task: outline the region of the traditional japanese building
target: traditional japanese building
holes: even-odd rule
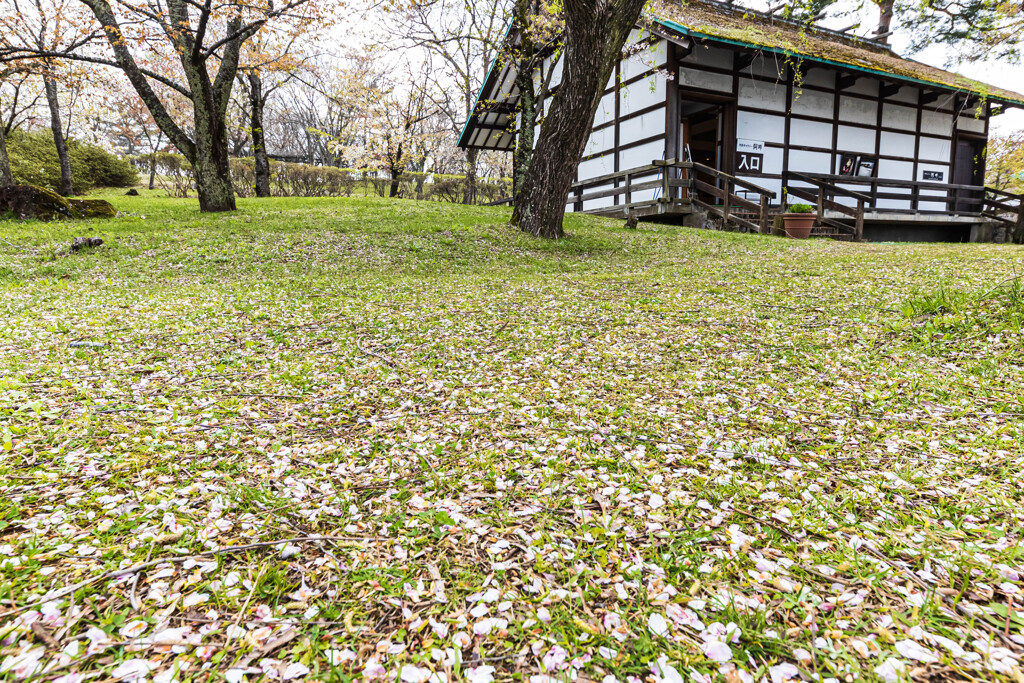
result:
[[[777,16],[714,2],[662,0],[634,31],[630,42],[642,44],[619,62],[601,100],[567,209],[620,216],[630,212],[692,222],[696,218],[758,231],[767,231],[770,214],[781,212],[787,202],[804,201],[816,205],[824,231],[835,236],[880,239],[988,239],[1004,237],[1020,218],[1021,197],[984,187],[985,154],[990,119],[1008,107],[1024,107],[1024,96],[896,55],[884,42],[781,19]],[[459,146],[510,151],[515,143],[518,97],[514,63],[495,63],[487,76],[474,112],[461,134]],[[549,97],[557,94],[561,64],[548,56],[534,80]]]

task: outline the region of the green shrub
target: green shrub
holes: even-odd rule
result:
[[[60,166],[52,136],[48,131],[37,131],[31,132],[13,131],[7,142],[12,172],[17,184],[31,184],[56,190],[60,184]],[[72,181],[74,190],[77,194],[96,187],[128,187],[138,183],[138,172],[128,160],[120,158],[94,145],[71,139],[67,141],[72,170]]]
[[[793,204],[788,207],[788,212],[796,214],[808,214],[814,212],[814,208],[812,205],[804,203],[796,203],[798,204]]]

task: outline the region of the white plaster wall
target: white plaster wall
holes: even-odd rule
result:
[[[606,94],[602,97],[595,115],[594,125],[599,125],[613,120],[615,112],[615,100],[616,94],[613,92]]]
[[[884,159],[879,160],[877,177],[883,179],[913,181],[913,162],[900,161]]]
[[[733,77],[729,75],[711,72],[702,71],[698,68],[680,66],[679,71],[679,83],[684,86],[708,90],[724,92],[732,92]]]
[[[936,171],[944,173],[942,181],[925,181],[928,182],[934,182],[948,184],[952,182],[951,175],[951,170],[949,164],[925,164],[921,163],[918,167],[918,176],[917,180],[924,181],[924,171]]]
[[[887,132],[883,131],[881,134],[881,150],[883,154],[894,156],[904,156],[909,158],[913,158],[915,154],[915,143],[916,137],[913,135]]]
[[[860,128],[840,125],[838,129],[837,142],[837,148],[840,150],[870,154],[874,154],[875,144],[875,131],[870,129]]]
[[[726,69],[733,69],[734,51],[718,48],[696,45],[693,50],[683,61],[684,63],[711,66]]]
[[[916,109],[886,102],[883,106],[883,117],[882,115],[883,126],[907,131],[911,132],[915,132],[917,127],[917,113]]]
[[[930,109],[927,109],[921,112],[921,128],[919,132],[947,136],[951,136],[953,120],[952,114],[941,112],[937,112]]]
[[[950,139],[933,138],[921,135],[919,149],[919,160],[943,161],[944,162],[950,160],[951,150],[951,143]]]
[[[665,151],[665,140],[657,140],[626,150],[619,151],[619,166],[620,170],[625,170],[650,164],[654,160],[659,160],[663,159]]]
[[[596,131],[592,131],[585,146],[583,156],[588,156],[604,152],[613,148],[615,140],[614,133],[614,126],[609,126]]]
[[[958,130],[976,133],[980,134],[984,134],[985,130],[985,119],[981,118],[974,118],[972,114],[968,116],[962,115],[957,119],[957,126]]]
[[[831,151],[833,146],[832,140],[834,124],[821,122],[792,120],[791,127],[790,141],[792,145],[814,147]]]
[[[912,86],[902,86],[897,93],[888,97],[886,101],[900,102],[910,104],[916,104],[919,100],[919,88]]]
[[[603,156],[581,162],[578,169],[578,176],[579,180],[585,180],[597,177],[614,172],[614,155],[608,154]]]
[[[625,145],[655,135],[664,135],[666,114],[664,107],[620,123],[619,143]]]
[[[667,44],[665,40],[660,39],[646,50],[634,55],[627,59],[622,60],[620,68],[622,80],[627,80],[653,69],[662,67],[667,62]]]
[[[878,109],[878,102],[860,98],[843,96],[840,100],[840,120],[844,122],[857,123],[873,125],[877,125]]]
[[[745,111],[738,111],[737,116],[737,138],[761,140],[766,142],[785,143],[785,117]]]
[[[871,96],[877,96],[879,92],[879,80],[869,77],[858,78],[856,83],[850,87],[845,89],[844,92],[868,95]]]
[[[822,68],[810,68],[810,66],[805,64],[804,67],[805,71],[802,82],[808,85],[813,85],[826,88],[834,88],[836,73],[830,69]]]
[[[784,112],[786,108],[786,88],[784,84],[762,82],[740,77],[738,91],[738,105],[753,107],[773,111]]]
[[[782,78],[785,71],[786,65],[785,60],[774,55],[761,53],[743,72],[748,73],[775,80]]]
[[[793,114],[812,116],[831,119],[834,115],[834,94],[811,90],[794,90],[791,110]]]
[[[620,116],[624,116],[656,104],[660,104],[666,102],[666,83],[664,78],[656,73],[648,77],[620,89]]]
[[[789,170],[794,171],[808,173],[817,173],[828,174],[831,170],[831,154],[823,152],[813,152],[801,150],[790,150],[789,159]]]

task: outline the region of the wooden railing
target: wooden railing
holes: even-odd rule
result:
[[[626,217],[632,211],[660,205],[660,213],[672,212],[673,207],[682,211],[695,205],[722,219],[723,224],[733,224],[755,232],[769,233],[771,217],[769,211],[771,200],[776,198],[776,193],[703,164],[672,159],[654,161],[650,164],[592,178],[572,184],[567,202],[577,212],[620,212]],[[584,208],[587,201],[615,197],[614,205],[590,209]],[[654,190],[655,198],[635,199],[634,194]],[[737,188],[748,194],[754,194],[759,197],[756,202],[737,194]],[[656,179],[644,179],[657,173]]]
[[[827,174],[811,174],[789,171],[783,175],[784,192],[817,205],[819,223],[845,230],[852,229],[847,225],[824,214],[828,210],[854,219],[853,234],[856,239],[863,238],[863,224],[865,212],[869,210],[893,214],[914,214],[979,217],[1024,230],[1024,196],[981,186],[918,181],[906,181]],[[879,202],[891,200],[909,204],[909,208],[881,208]],[[853,199],[850,203],[838,202],[838,198]],[[795,181],[806,186],[793,185]]]

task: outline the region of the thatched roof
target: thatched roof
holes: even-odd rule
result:
[[[699,39],[780,53],[841,68],[862,71],[884,79],[906,81],[921,85],[961,91],[997,101],[1024,107],[1024,95],[967,78],[958,74],[902,57],[882,45],[825,29],[816,29],[743,8],[703,1],[655,0],[649,11],[648,20],[671,32]]]

